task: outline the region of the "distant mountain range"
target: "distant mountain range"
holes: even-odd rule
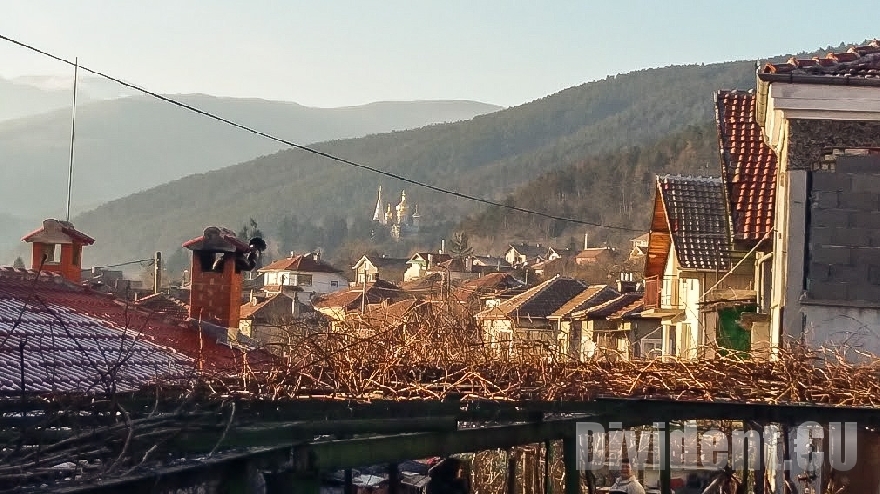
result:
[[[599,222],[628,222],[635,228],[643,228],[644,219],[630,211],[645,207],[655,173],[667,171],[718,173],[712,150],[713,93],[720,89],[752,89],[755,84],[755,61],[705,64],[642,70],[580,85],[523,105],[453,123],[316,144],[316,149],[443,187],[512,204],[521,203]],[[297,150],[285,150],[221,169],[192,175],[110,202],[74,218],[76,225],[99,240],[83,254],[87,264],[108,264],[151,256],[153,251],[179,252],[179,244],[212,223],[237,228],[254,217],[272,244],[282,233],[300,249],[326,248],[331,242],[339,249],[360,250],[371,246],[395,256],[414,248],[434,250],[436,238],[446,237],[464,219],[478,214],[463,225],[482,230],[470,232],[472,236],[525,235],[562,242],[574,229],[540,221],[529,227],[500,227],[500,222],[515,219],[456,196],[433,192]],[[218,153],[207,141],[192,154],[163,142],[137,138],[141,129],[160,132],[188,116],[172,108],[135,128],[115,129],[100,121],[121,121],[105,116],[94,124],[106,133],[119,132],[132,147],[122,155],[101,157],[120,164],[136,158],[158,170],[167,164],[154,155],[160,146],[183,168],[189,160],[230,158],[231,152]],[[430,233],[407,242],[377,244],[370,223],[378,185],[392,197],[405,188],[410,205],[419,204],[422,222]],[[117,182],[138,173],[137,185],[147,184],[140,171],[127,166],[105,172]],[[198,127],[188,131],[186,141],[195,141],[213,123],[199,119]],[[559,179],[577,174],[577,190],[556,190]],[[223,114],[258,128],[275,129],[228,110]],[[626,194],[627,187],[639,191],[631,201],[616,200],[616,190]],[[579,194],[576,204],[566,201],[565,194]],[[231,129],[225,136],[230,140],[243,138]],[[590,237],[600,240],[608,233],[593,232]],[[329,239],[331,231],[346,238]],[[0,150],[4,145],[0,126]]]

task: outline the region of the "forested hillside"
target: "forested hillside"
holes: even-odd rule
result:
[[[644,70],[571,88],[536,101],[462,122],[319,144],[319,149],[376,167],[472,194],[501,200],[534,177],[627,147],[640,146],[713,119],[712,96],[718,88],[751,88],[754,84],[754,62],[733,62],[713,65],[674,67]],[[390,197],[406,187],[411,204],[419,203],[423,224],[435,226],[433,238],[446,234],[463,216],[480,210],[480,205],[451,196],[426,191],[297,150],[287,150],[249,162],[205,174],[190,176],[107,204],[75,219],[76,224],[99,240],[86,254],[86,262],[107,264],[141,258],[157,249],[170,253],[185,239],[199,234],[207,224],[240,225],[253,217],[265,232],[278,232],[281,224],[294,218],[304,233],[313,225],[339,224],[334,238],[306,238],[296,230],[289,245],[279,245],[275,236],[277,251],[323,248],[329,253],[369,234],[376,189],[381,184]],[[595,203],[596,214],[605,214],[619,205],[619,201]],[[434,249],[433,239],[426,236],[423,241]]]
[[[691,126],[681,132],[648,145],[625,147],[614,153],[587,158],[571,166],[547,172],[508,196],[503,203],[598,224],[645,230],[650,223],[656,174],[671,174],[720,175],[717,134],[713,122],[697,126]],[[619,229],[595,227],[545,218],[498,207],[490,207],[462,222],[461,229],[470,233],[474,244],[482,249],[500,251],[511,241],[540,241],[562,248],[573,247],[579,250],[583,244],[584,233],[589,233],[590,245],[597,246],[607,243],[614,246],[627,246],[626,241],[640,234]]]

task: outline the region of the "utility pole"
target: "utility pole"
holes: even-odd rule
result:
[[[153,293],[159,293],[161,289],[162,285],[162,259],[161,252],[156,251],[154,259],[154,282]]]

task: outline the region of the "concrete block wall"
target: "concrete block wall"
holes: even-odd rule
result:
[[[813,171],[810,193],[810,214],[807,232],[808,236],[807,263],[807,291],[810,299],[828,301],[843,301],[854,303],[880,304],[880,155],[864,155],[860,156],[838,156],[833,169]]]

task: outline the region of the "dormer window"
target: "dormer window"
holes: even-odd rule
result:
[[[59,260],[57,253],[57,244],[42,244],[42,252],[43,262],[46,264],[58,264]]]

